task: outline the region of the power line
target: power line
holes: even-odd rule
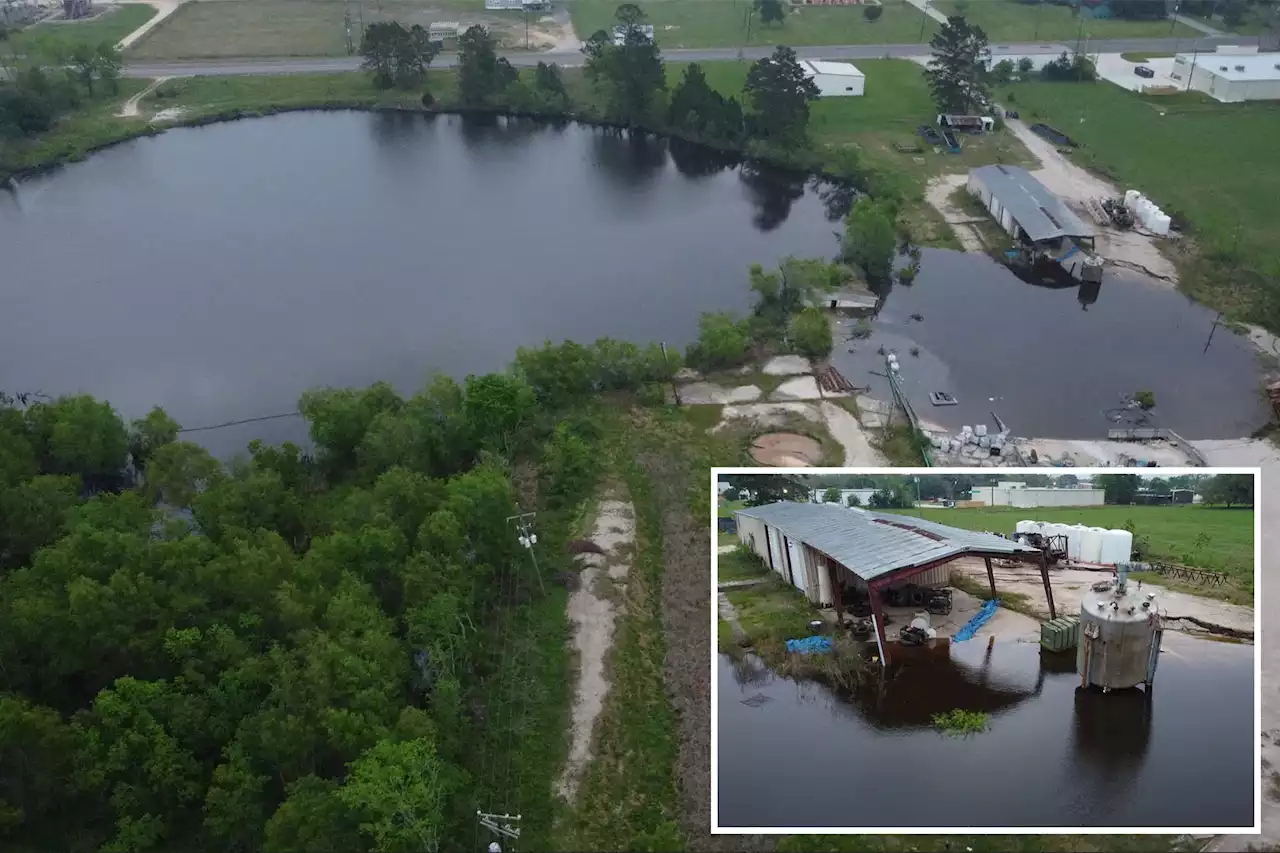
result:
[[[191,428],[182,428],[177,431],[180,433],[184,433],[208,431],[234,426],[251,423],[279,419],[302,416],[302,413],[298,411],[278,414],[257,417],[233,421],[213,425]]]

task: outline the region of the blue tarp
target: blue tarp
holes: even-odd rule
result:
[[[786,648],[789,653],[804,654],[826,653],[831,651],[832,647],[831,638],[826,636],[814,636],[801,639],[786,640]]]
[[[984,603],[981,609],[952,638],[952,642],[961,642],[971,639],[976,633],[994,614],[999,605],[998,600],[991,600]]]

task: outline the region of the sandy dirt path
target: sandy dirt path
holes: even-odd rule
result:
[[[886,465],[886,461],[871,444],[866,434],[854,415],[839,405],[824,400],[820,405],[823,417],[833,438],[841,444],[845,453],[843,465],[846,467]]]
[[[138,28],[123,38],[116,46],[119,50],[123,51],[130,47],[176,11],[184,0],[136,0],[157,9],[157,14]]]
[[[606,658],[612,646],[618,609],[614,602],[621,598],[616,592],[625,588],[635,535],[635,512],[630,502],[607,498],[600,504],[591,539],[604,550],[605,554],[585,554],[580,558],[585,567],[581,573],[579,586],[571,595],[568,604],[568,615],[574,629],[572,647],[578,659],[578,672],[571,714],[570,747],[566,765],[558,786],[559,794],[570,802],[575,798],[582,773],[592,758],[591,749],[594,729],[610,687]]]
[[[172,77],[161,77],[156,79],[153,83],[143,90],[127,100],[117,114],[117,117],[126,118],[138,117],[140,114],[140,101]]]
[[[981,253],[985,252],[985,247],[977,233],[969,224],[980,221],[954,205],[950,197],[957,188],[965,185],[968,176],[964,174],[948,174],[939,176],[930,181],[926,190],[926,199],[941,215],[948,224],[966,252]]]

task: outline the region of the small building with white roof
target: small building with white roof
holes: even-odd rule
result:
[[[1200,91],[1221,102],[1237,102],[1280,99],[1280,52],[1260,53],[1254,48],[1228,50],[1221,47],[1216,52],[1184,53],[1175,56],[1170,76],[1184,87]]]
[[[803,60],[799,63],[807,77],[817,85],[820,97],[851,96],[863,96],[865,89],[865,75],[852,63],[815,60]]]

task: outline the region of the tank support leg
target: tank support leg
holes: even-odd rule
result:
[[[1056,609],[1047,569],[1047,559],[1043,550],[1040,555],[1040,570],[1046,595],[1051,620],[1056,619]]]

